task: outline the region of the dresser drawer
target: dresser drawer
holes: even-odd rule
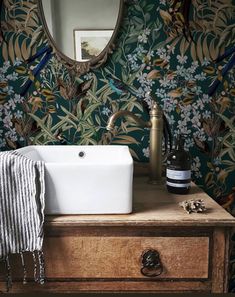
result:
[[[181,279],[208,279],[209,275],[209,244],[210,238],[207,236],[138,236],[113,236],[109,234],[108,236],[81,236],[77,234],[72,236],[50,236],[45,238],[44,247],[46,274],[46,279],[134,279]],[[13,276],[14,279],[22,279],[22,269],[19,256],[16,256],[11,259]],[[32,256],[29,254],[26,258],[28,277],[33,278],[33,269]],[[0,270],[1,279],[5,278],[4,270],[2,266]],[[144,256],[149,255],[150,250],[150,258]],[[153,262],[157,259],[157,265]],[[153,253],[153,257],[151,258],[151,253]],[[157,254],[159,258],[154,257]]]
[[[118,236],[98,237],[96,236],[82,237],[67,236],[69,237],[48,237],[45,243],[46,273],[47,278],[81,278],[145,278],[150,278],[141,273],[141,269],[145,265],[143,255],[147,250],[153,250],[159,253],[160,263],[162,267],[162,272],[160,267],[152,269],[144,268],[143,272],[151,275],[156,273],[157,274],[161,273],[157,278],[176,279],[204,279],[208,278],[209,254],[209,237],[116,237]]]

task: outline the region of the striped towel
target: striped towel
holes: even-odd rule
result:
[[[42,250],[43,238],[44,206],[44,195],[45,191],[44,172],[44,163],[40,161],[33,161],[15,151],[8,151],[6,152],[0,152],[0,260],[5,262],[6,268],[6,276],[7,291],[12,286],[10,254],[19,254],[23,268],[24,273],[23,278],[23,283],[26,283],[26,276],[27,272],[25,267],[24,252],[31,252],[34,263],[34,274],[35,280],[42,284],[44,281],[44,263]]]

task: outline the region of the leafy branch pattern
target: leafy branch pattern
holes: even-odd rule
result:
[[[193,167],[194,179],[219,201],[224,195],[232,190],[233,184],[225,182],[231,179],[233,168],[233,146],[228,148],[228,143],[234,130],[228,128],[228,122],[223,118],[233,113],[234,81],[234,69],[223,80],[217,93],[211,98],[207,93],[208,87],[216,78],[220,77],[220,69],[213,61],[234,42],[234,3],[230,0],[210,1],[209,4],[203,0],[192,1],[190,16],[190,29],[193,40],[187,40],[180,30],[184,17],[178,13],[174,17],[175,25],[171,11],[173,1],[166,2],[162,0],[157,4],[153,1],[139,0],[129,4],[124,17],[114,53],[109,56],[106,65],[81,77],[77,77],[54,56],[37,77],[33,76],[33,69],[40,61],[36,59],[29,67],[27,59],[47,44],[38,13],[36,0],[24,1],[5,0],[1,14],[3,35],[4,37],[1,48],[1,89],[0,96],[2,117],[1,144],[2,149],[12,149],[29,144],[60,144],[57,137],[59,133],[72,144],[129,144],[134,158],[140,161],[148,161],[148,131],[122,120],[112,134],[105,129],[108,117],[119,109],[128,109],[147,119],[147,110],[151,105],[150,91],[152,91],[163,108],[167,118],[176,136],[180,131],[187,136],[186,146],[193,155]],[[29,79],[34,82],[24,99],[20,94],[20,90]],[[201,165],[206,157],[206,166]],[[228,133],[227,139],[222,133]]]
[[[131,111],[148,120],[148,111],[152,103],[151,92],[164,110],[174,136],[181,133],[187,136],[186,147],[192,155],[192,169],[194,181],[230,212],[235,215],[235,185],[234,181],[235,163],[235,130],[234,126],[235,90],[235,67],[231,68],[225,76],[221,75],[222,70],[229,61],[228,57],[216,65],[215,60],[228,49],[234,46],[235,36],[235,0],[221,0],[215,1],[193,0],[190,7],[189,24],[191,39],[183,34],[184,17],[180,12],[174,13],[172,9],[174,1],[158,0],[131,0],[127,2],[125,12],[114,52],[109,56],[105,65],[82,76],[78,77],[63,65],[54,54],[38,75],[34,75],[33,69],[39,64],[39,58],[29,65],[27,60],[48,44],[39,16],[36,0],[4,0],[1,15],[1,26],[3,37],[1,41],[0,64],[0,150],[13,149],[26,145],[61,144],[58,134],[69,144],[85,145],[110,144],[116,145],[123,144],[128,145],[134,158],[141,162],[147,162],[149,155],[148,145],[149,141],[148,131],[124,120],[120,120],[112,133],[105,129],[109,115],[121,109]],[[207,95],[209,87],[217,79],[220,84],[212,96]],[[33,83],[25,96],[21,95],[22,88],[29,79]],[[235,278],[231,278],[231,292],[235,286]],[[180,0],[177,5],[182,5]]]

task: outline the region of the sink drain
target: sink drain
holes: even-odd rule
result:
[[[85,152],[84,151],[80,151],[78,155],[80,158],[84,158],[85,156]]]

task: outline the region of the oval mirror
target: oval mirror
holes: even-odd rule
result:
[[[90,66],[94,68],[100,66],[107,58],[107,54],[112,50],[114,41],[120,24],[123,6],[123,0],[42,0],[38,0],[40,14],[45,31],[48,38],[57,55],[67,64],[71,67],[76,66],[77,71],[81,74],[89,70]]]

